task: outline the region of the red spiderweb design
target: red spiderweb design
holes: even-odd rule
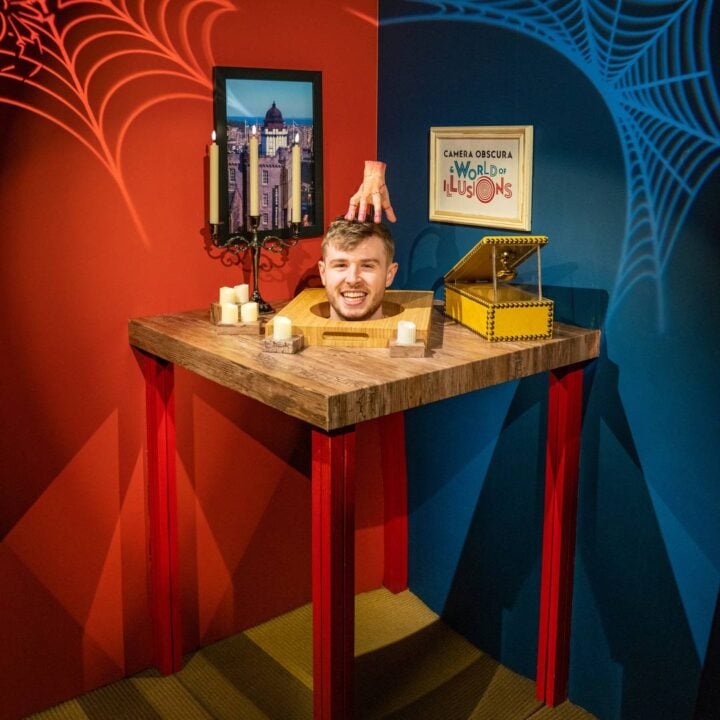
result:
[[[143,240],[147,238],[123,176],[121,162],[124,140],[133,121],[150,106],[172,99],[194,99],[208,102],[211,97],[210,69],[212,65],[209,37],[212,24],[219,14],[236,9],[228,0],[41,0],[0,0],[0,101],[37,114],[65,129],[89,150],[113,177]],[[159,76],[165,91],[158,93]]]
[[[38,0],[31,2],[20,2],[16,0],[0,0],[0,72],[10,72],[24,67],[25,71],[31,75],[36,73],[41,66],[35,59],[37,55],[41,53],[41,37],[38,27],[42,25],[48,15],[47,3],[42,0]]]

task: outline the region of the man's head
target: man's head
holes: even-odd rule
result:
[[[359,320],[377,319],[382,317],[382,302],[385,290],[393,282],[397,269],[397,263],[393,262],[394,244],[388,229],[382,224],[371,222],[360,222],[338,219],[331,224],[322,242],[322,259],[318,264],[321,278],[330,303],[330,319]]]

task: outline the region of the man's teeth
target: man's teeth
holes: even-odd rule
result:
[[[354,299],[361,298],[365,296],[365,293],[361,292],[343,292],[342,295],[347,298]]]

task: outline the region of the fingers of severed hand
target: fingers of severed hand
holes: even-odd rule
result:
[[[382,206],[385,211],[387,218],[390,222],[396,222],[397,219],[391,204],[389,193],[386,186],[383,183],[382,194]]]
[[[374,210],[374,216],[373,218],[374,222],[379,223],[382,221],[382,201],[380,192],[376,191],[371,194],[372,199],[372,203]]]
[[[357,191],[350,199],[348,209],[346,214],[345,219],[349,221],[356,219],[355,218],[359,203],[363,193],[363,184],[361,184]]]

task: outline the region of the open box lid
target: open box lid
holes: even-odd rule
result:
[[[516,268],[529,256],[534,252],[538,251],[538,264],[540,248],[548,243],[548,236],[485,236],[459,261],[445,274],[444,279],[446,283],[491,281],[491,282],[512,280],[516,275]]]

